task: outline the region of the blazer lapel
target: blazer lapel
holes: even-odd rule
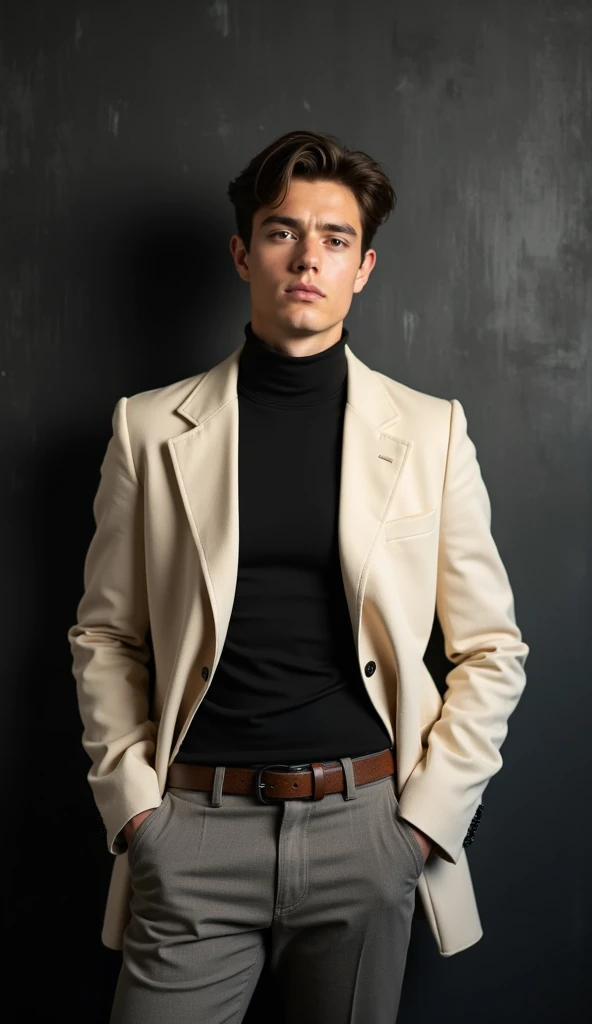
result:
[[[177,410],[194,428],[167,440],[174,470],[203,572],[211,604],[215,633],[214,671],[223,648],[234,601],[238,569],[239,538],[238,491],[238,436],[239,418],[237,382],[241,345],[234,352],[203,375],[194,389]],[[399,412],[377,375],[355,355],[346,343],[345,352],[348,364],[348,393],[344,416],[338,532],[340,558],[344,588],[357,647],[365,585],[372,552],[383,521],[388,518],[393,496],[412,442],[392,435],[390,428],[399,420]]]

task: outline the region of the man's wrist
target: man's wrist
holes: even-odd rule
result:
[[[432,846],[434,845],[434,841],[424,832],[416,826],[412,826],[422,837],[422,838]]]
[[[407,819],[403,818],[403,819],[407,824],[410,827],[423,838],[423,839],[433,845],[433,839],[424,832],[417,826],[415,825]]]

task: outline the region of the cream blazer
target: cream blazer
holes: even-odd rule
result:
[[[525,683],[524,663],[529,650],[515,622],[513,593],[490,529],[490,504],[461,404],[420,392],[370,368],[346,345],[348,392],[344,417],[338,534],[342,574],[363,683],[395,746],[400,809],[404,818],[430,836],[439,847],[426,863],[418,882],[416,914],[426,917],[441,955],[451,956],[477,942],[483,934],[463,840],[489,781],[502,767],[500,748]],[[114,859],[101,937],[105,946],[119,950],[130,913],[131,888],[126,843],[118,834],[132,815],[161,803],[167,771],[215,676],[233,606],[239,552],[237,374],[241,346],[207,372],[117,401],[93,509],[96,527],[84,565],[84,588],[75,623],[68,631],[85,748],[92,763],[87,777],[106,829],[107,846]],[[422,659],[437,611],[451,663],[444,702]],[[147,663],[151,641],[155,668],[154,702],[149,704]],[[363,666],[372,659],[376,672],[366,677]]]

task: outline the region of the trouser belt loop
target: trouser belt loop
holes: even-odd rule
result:
[[[221,806],[222,802],[224,776],[225,772],[225,766],[217,766],[216,765],[211,798],[211,806]]]
[[[325,769],[323,763],[319,762],[311,763],[311,769],[313,774],[312,779],[312,800],[316,801],[324,798],[326,790],[325,777]]]
[[[353,766],[351,757],[344,757],[342,758],[338,758],[342,765],[346,782],[346,793],[345,791],[344,799],[349,801],[357,798],[357,794],[354,776]]]

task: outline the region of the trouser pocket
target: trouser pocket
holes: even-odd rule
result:
[[[424,865],[424,855],[411,826],[401,815],[399,802],[396,794],[395,787],[394,777],[389,777],[389,794],[393,809],[393,816],[395,824],[403,838],[407,846],[417,872],[417,878],[422,873]]]
[[[131,841],[128,847],[128,860],[131,868],[137,853],[138,848],[142,843],[147,833],[154,828],[155,823],[162,813],[168,800],[168,792],[165,792],[161,802],[140,824],[134,833]]]

